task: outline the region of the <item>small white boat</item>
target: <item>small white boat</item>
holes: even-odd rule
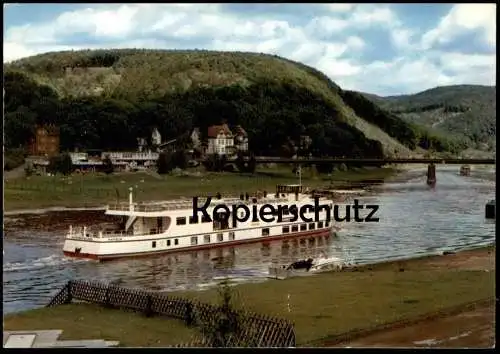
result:
[[[313,260],[313,263],[309,271],[310,272],[330,271],[335,270],[341,270],[346,266],[345,262],[341,259],[337,257],[323,257],[325,258],[320,258]]]
[[[269,268],[269,277],[275,279],[284,279],[295,276],[304,275],[310,273],[314,273],[330,271],[339,271],[348,265],[345,261],[337,257],[328,257],[324,256],[316,259],[308,258],[296,261],[288,265],[274,265]]]

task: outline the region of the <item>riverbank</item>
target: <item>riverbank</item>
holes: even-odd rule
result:
[[[255,174],[191,172],[180,175],[168,175],[162,176],[143,173],[124,173],[109,175],[90,174],[67,177],[60,177],[36,176],[6,180],[4,184],[4,210],[11,215],[22,213],[36,212],[48,208],[99,208],[111,201],[122,200],[128,200],[128,188],[135,187],[135,200],[140,201],[162,200],[190,196],[204,196],[219,192],[223,194],[238,195],[243,192],[251,193],[261,189],[274,190],[277,184],[285,184],[296,183],[298,177],[288,168],[278,168],[259,168]],[[337,171],[330,175],[319,175],[312,169],[303,168],[302,183],[311,188],[325,187],[330,188],[341,188],[356,187],[371,183],[382,182],[387,178],[396,174],[398,170],[391,168],[371,168],[346,171]]]
[[[278,280],[255,284],[242,284],[233,288],[237,306],[260,313],[289,319],[295,323],[297,346],[322,346],[329,343],[339,344],[338,336],[342,334],[345,342],[351,340],[348,335],[364,329],[365,337],[373,329],[392,322],[412,319],[453,307],[458,307],[482,300],[494,299],[495,269],[495,246],[441,256],[432,256],[415,259],[362,266],[355,271],[327,273],[284,280]],[[171,321],[160,319],[147,319],[140,315],[127,313],[127,318],[113,319],[111,311],[122,312],[118,310],[105,310],[89,305],[85,308],[80,305],[72,304],[54,309],[42,309],[4,316],[4,328],[9,330],[48,329],[64,329],[65,339],[92,339],[83,329],[92,327],[98,338],[117,340],[127,346],[148,346],[163,345],[180,330],[175,328],[178,324],[159,325],[158,321]],[[218,302],[216,288],[200,292],[177,292],[171,294],[195,299],[205,302]],[[127,330],[109,324],[123,322],[134,323],[136,335],[132,336]],[[191,332],[177,336],[177,344],[188,341]],[[464,323],[463,331],[467,330],[468,324]]]

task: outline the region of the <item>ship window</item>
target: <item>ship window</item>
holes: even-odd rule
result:
[[[282,232],[285,233],[289,233],[290,232],[290,228],[287,226],[286,226],[282,228]]]
[[[235,240],[235,233],[233,232],[229,232],[229,240]]]
[[[314,230],[315,228],[315,223],[310,223],[309,226],[309,230]]]
[[[293,225],[291,228],[292,232],[297,232],[299,227],[297,226],[299,225]]]
[[[191,237],[191,245],[197,245],[198,243],[198,237],[194,236],[195,237]]]
[[[222,242],[223,240],[223,235],[224,234],[221,233],[217,234],[217,238],[218,242]]]
[[[190,216],[189,219],[189,224],[197,224],[197,220],[195,221],[193,216]]]
[[[186,223],[186,217],[179,217],[177,218],[176,219],[176,224],[179,225],[185,225]]]
[[[269,236],[270,232],[270,229],[269,228],[265,228],[263,229],[262,230],[262,236]]]
[[[307,230],[307,224],[301,224],[300,226],[300,230],[303,231]]]
[[[210,235],[205,235],[204,238],[204,243],[210,243]]]
[[[325,227],[329,227],[329,223],[330,225],[329,221],[326,221],[325,223]]]
[[[152,244],[152,248],[156,248],[156,241],[153,241]]]
[[[207,218],[204,214],[201,219],[202,223],[212,222],[210,221],[212,221],[209,216]]]
[[[323,222],[318,222],[318,228],[323,228]]]
[[[179,243],[178,239],[174,239],[174,245],[178,245]]]
[[[171,244],[171,240],[167,240],[167,246],[170,246]]]

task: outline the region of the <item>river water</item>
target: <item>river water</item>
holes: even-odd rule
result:
[[[430,189],[425,183],[425,169],[408,171],[403,183],[400,178],[372,188],[373,192],[359,198],[362,204],[379,204],[379,223],[345,223],[337,236],[298,239],[285,242],[280,241],[189,253],[130,260],[120,260],[104,263],[64,258],[61,254],[65,230],[50,232],[14,230],[5,232],[4,239],[3,280],[3,294],[4,314],[44,306],[68,280],[75,279],[114,281],[124,286],[145,288],[150,290],[165,291],[188,289],[203,289],[216,284],[227,276],[238,282],[265,281],[270,263],[288,262],[304,257],[325,254],[344,258],[348,261],[363,264],[386,260],[441,253],[450,250],[458,250],[495,243],[495,223],[484,218],[485,203],[495,196],[494,172],[482,170],[470,177],[458,176],[458,166],[437,166],[437,185]]]

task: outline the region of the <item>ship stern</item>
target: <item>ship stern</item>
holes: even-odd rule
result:
[[[66,236],[66,238],[63,247],[63,253],[66,257],[79,258],[99,260],[99,256],[100,242],[94,238],[86,232],[85,228],[81,229],[74,229],[70,227],[70,229]]]

